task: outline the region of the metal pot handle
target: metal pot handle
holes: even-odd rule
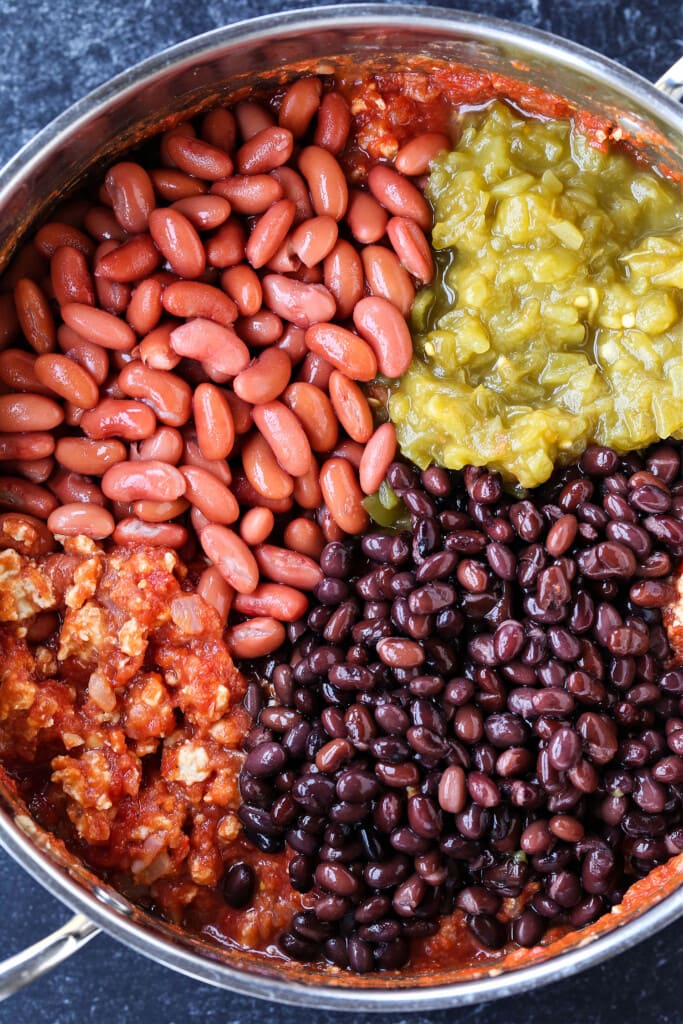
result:
[[[679,102],[683,97],[683,55],[654,83],[656,88]]]
[[[82,914],[76,914],[62,927],[24,950],[5,960],[0,966],[0,1001],[5,999],[50,970],[90,941],[99,932],[99,928],[92,923]]]

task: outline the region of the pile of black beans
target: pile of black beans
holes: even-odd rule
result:
[[[359,973],[405,967],[413,939],[436,934],[441,917],[460,909],[477,941],[489,949],[537,944],[551,925],[585,926],[620,901],[629,884],[683,849],[683,673],[662,621],[662,609],[677,599],[673,578],[683,555],[682,444],[672,441],[625,457],[597,446],[523,501],[506,494],[497,474],[469,466],[462,474],[394,462],[386,478],[411,515],[411,532],[376,531],[325,546],[320,563],[325,574],[307,617],[290,625],[287,651],[262,669],[265,683],[251,682],[245,702],[254,719],[241,778],[241,819],[247,836],[263,851],[291,850],[290,884],[316,898],[280,938],[281,950],[298,961],[326,961]]]

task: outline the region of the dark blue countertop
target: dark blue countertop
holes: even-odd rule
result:
[[[304,6],[289,0],[232,1],[200,0],[0,0],[0,163],[8,158],[43,125],[90,89],[135,62],[182,39],[244,17]],[[222,1024],[295,1024],[302,1011],[236,996],[178,976],[100,935],[75,957],[0,1007],[0,1022],[18,1024]],[[683,928],[675,924],[622,956],[552,987],[501,1002],[453,1011],[409,1015],[385,1014],[385,1024],[522,1024],[613,1024],[683,1024],[683,993],[679,971],[683,950]],[[653,80],[683,52],[683,30],[681,0],[517,0],[465,0],[449,4],[441,4],[503,17],[555,32],[594,48]],[[70,913],[0,851],[0,903],[4,925],[2,955],[10,955],[62,924]],[[369,1024],[376,1016],[325,1013],[324,1020]]]

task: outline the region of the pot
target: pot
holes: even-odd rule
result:
[[[0,174],[0,267],[4,266],[27,231],[93,170],[177,120],[266,83],[286,81],[302,71],[329,72],[341,62],[372,68],[405,66],[412,57],[454,61],[484,72],[494,71],[566,97],[580,108],[609,119],[654,162],[683,177],[683,113],[675,101],[683,92],[683,60],[654,85],[590,50],[538,31],[481,16],[427,8],[375,5],[320,8],[255,19],[210,32],[174,47],[111,80],[56,119],[17,154]],[[62,929],[0,966],[0,998],[7,996],[68,956],[95,935],[100,928],[142,954],[196,979],[251,996],[320,1008],[389,1011],[425,1010],[457,1006],[512,995],[575,973],[622,951],[683,914],[683,855],[630,889],[623,903],[587,931],[576,932],[547,947],[515,951],[500,961],[465,970],[413,976],[408,970],[398,978],[335,976],[298,965],[282,969],[242,950],[226,951],[147,914],[100,880],[35,823],[8,789],[0,785],[0,843],[31,875],[78,913]]]

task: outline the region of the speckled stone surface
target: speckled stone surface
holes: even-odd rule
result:
[[[242,18],[302,6],[301,2],[270,0],[220,2],[213,0],[0,0],[0,162],[4,162],[41,127],[84,93],[135,62],[182,39]],[[288,1024],[300,1021],[303,1012],[215,990],[170,972],[100,935],[75,957],[0,1007],[0,1024]],[[312,1014],[310,1019],[365,1024],[381,1019],[389,1024],[552,1024],[683,1024],[683,989],[680,966],[683,955],[683,927],[675,924],[638,947],[601,966],[525,996],[460,1010],[407,1015]],[[654,79],[683,52],[683,11],[680,0],[517,0],[465,0],[452,4],[441,4],[507,18],[552,31],[592,47]],[[2,956],[11,954],[63,923],[70,913],[0,851],[0,903],[3,925]]]

